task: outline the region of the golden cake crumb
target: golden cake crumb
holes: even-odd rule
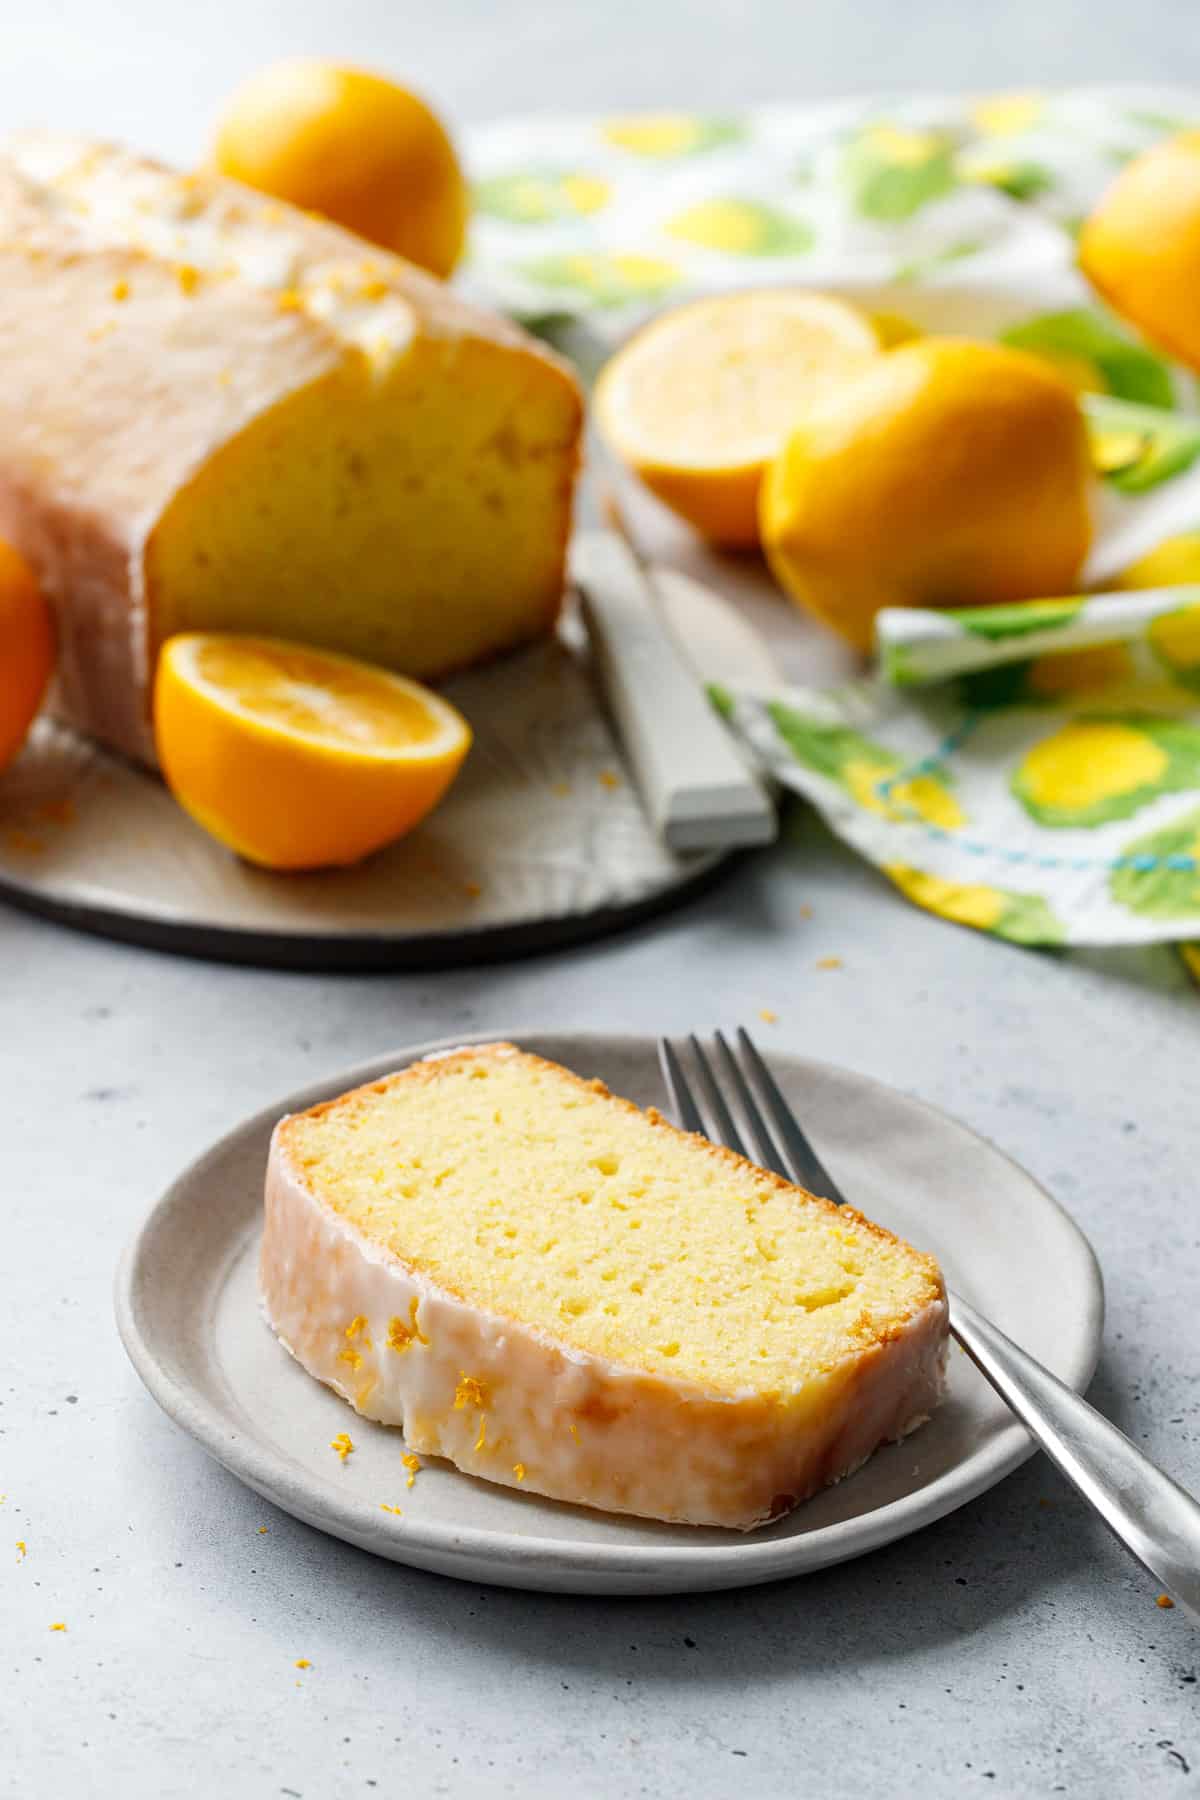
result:
[[[1165,1593],[1160,1593],[1156,1598],[1155,1605],[1162,1609],[1173,1609],[1175,1604],[1173,1600]]]
[[[527,1473],[525,1465],[520,1462],[513,1464],[513,1473],[518,1483],[524,1482]]]
[[[334,1449],[343,1464],[353,1451],[355,1447],[348,1433],[341,1432],[330,1443],[330,1448]]]

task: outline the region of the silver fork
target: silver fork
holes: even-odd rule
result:
[[[950,1329],[964,1350],[1063,1474],[1072,1482],[1126,1549],[1158,1579],[1173,1600],[1200,1621],[1200,1504],[1145,1456],[1123,1433],[957,1294],[950,1293]],[[688,1038],[702,1099],[699,1105],[675,1047],[667,1037],[658,1040],[661,1066],[678,1122],[685,1129],[713,1139],[775,1173],[841,1205],[847,1200],[831,1177],[746,1031],[738,1028],[740,1063],[721,1032],[713,1034],[729,1093],[743,1117],[757,1155],[748,1150],[723,1086],[695,1035]],[[706,1108],[714,1129],[710,1130],[701,1107]]]

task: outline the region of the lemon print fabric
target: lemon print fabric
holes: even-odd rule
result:
[[[1013,792],[1037,823],[1052,828],[1086,828],[1130,817],[1151,801],[1166,794],[1200,788],[1200,727],[1172,719],[1146,717],[1074,720],[1027,750],[1013,777]]]
[[[698,203],[669,219],[663,227],[667,235],[707,249],[737,256],[764,257],[803,255],[812,250],[815,240],[814,228],[807,221],[755,200],[732,197],[720,197]]]
[[[868,126],[848,143],[842,160],[842,176],[857,210],[865,219],[893,225],[909,219],[925,206],[950,192],[956,184],[953,140],[947,132],[914,128],[880,121]]]
[[[1079,492],[1092,531],[1085,561],[1022,588],[1034,598],[969,605],[1000,543],[1019,542],[1026,515],[972,547],[957,574],[928,593],[883,593],[858,646],[871,672],[831,690],[732,691],[720,696],[730,729],[778,784],[815,808],[838,837],[927,915],[1029,947],[1200,942],[1200,359],[1179,360],[1177,336],[1142,329],[1118,282],[1089,280],[1096,242],[1083,227],[1126,164],[1200,120],[1200,107],[1171,89],[1087,88],[945,96],[892,94],[745,109],[696,109],[667,91],[665,107],[641,114],[507,119],[467,132],[464,148],[476,200],[465,279],[474,292],[522,318],[584,325],[563,341],[595,343],[594,368],[625,368],[628,394],[608,382],[608,436],[646,484],[711,545],[754,547],[764,459],[755,433],[788,404],[780,378],[747,388],[749,363],[729,359],[716,393],[710,348],[656,389],[628,350],[694,307],[781,294],[862,312],[858,332],[838,335],[838,382],[850,385],[849,357],[883,362],[935,337],[964,338],[1037,357],[1064,381],[1079,439]]]
[[[958,830],[967,819],[952,789],[952,779],[940,768],[907,769],[901,757],[849,727],[823,722],[780,702],[770,707],[770,715],[779,735],[797,760],[814,773],[836,782],[863,811],[894,822],[920,822],[943,831]]]
[[[919,906],[953,922],[985,931],[1020,944],[1049,946],[1062,943],[1066,936],[1065,928],[1044,895],[978,884],[950,881],[903,865],[891,864],[884,871],[896,886]]]
[[[606,143],[635,156],[655,160],[668,160],[695,156],[722,146],[739,142],[745,135],[745,126],[735,119],[697,116],[680,113],[634,115],[608,120],[600,126],[600,135]]]
[[[544,170],[494,176],[477,184],[472,195],[477,211],[515,224],[542,225],[552,221],[589,217],[603,210],[610,202],[613,190],[610,182],[592,174],[577,172]]]
[[[678,266],[661,258],[632,253],[578,252],[548,257],[525,265],[525,273],[563,298],[578,294],[600,308],[627,306],[632,303],[655,301],[666,298],[682,279]]]
[[[1112,896],[1118,904],[1146,918],[1187,923],[1193,930],[1200,917],[1200,807],[1167,826],[1134,840],[1126,848],[1109,880]]]

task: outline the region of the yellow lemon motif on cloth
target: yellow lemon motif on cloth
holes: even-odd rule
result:
[[[1200,529],[1175,535],[1162,541],[1152,550],[1128,566],[1114,584],[1119,588],[1133,590],[1181,585],[1200,584]]]
[[[894,821],[914,818],[945,830],[957,830],[967,821],[957,801],[940,780],[928,774],[897,780],[898,762],[851,761],[845,765],[842,779],[847,789],[858,804],[865,809]]]
[[[1041,741],[1026,754],[1011,780],[1014,795],[1037,822],[1050,828],[1091,827],[1126,818],[1157,797],[1200,786],[1200,728],[1187,721],[1149,715],[1075,720]]]
[[[938,154],[944,143],[943,134],[926,130],[911,129],[884,124],[869,128],[863,139],[865,147],[894,167],[919,167]]]
[[[1148,629],[1149,642],[1161,662],[1190,687],[1200,682],[1200,604],[1179,609],[1153,620]]]
[[[515,224],[541,225],[559,219],[594,215],[610,203],[612,189],[607,181],[589,174],[545,171],[530,172],[492,177],[476,184],[473,194],[474,207],[480,213]]]
[[[805,221],[756,201],[730,197],[712,199],[696,204],[667,222],[663,230],[672,237],[731,255],[760,257],[804,254],[812,248],[814,237],[812,227]]]
[[[600,128],[602,138],[613,146],[639,156],[657,159],[667,159],[692,155],[740,139],[744,130],[735,120],[701,117],[679,113],[637,115],[609,120]]]
[[[1117,723],[1089,722],[1069,725],[1031,750],[1022,763],[1021,777],[1024,790],[1038,807],[1084,812],[1105,801],[1156,783],[1165,772],[1168,760],[1163,750],[1142,732]]]
[[[884,873],[914,903],[952,922],[988,932],[1018,943],[1051,945],[1062,942],[1065,934],[1062,924],[1042,895],[997,888],[982,884],[954,882],[905,865],[884,864]]]
[[[775,729],[796,759],[814,772],[838,783],[860,807],[894,823],[911,823],[916,820],[943,831],[959,830],[968,819],[950,789],[951,776],[945,770],[928,768],[919,773],[905,774],[905,763],[898,755],[847,726],[826,724],[779,701],[768,708]]]
[[[840,168],[856,208],[864,218],[883,224],[896,224],[910,218],[925,205],[953,190],[957,180],[953,157],[954,143],[949,133],[898,126],[884,121],[867,127],[845,147]]]
[[[680,280],[680,269],[665,260],[632,252],[582,252],[548,257],[525,265],[523,273],[545,285],[584,293],[600,306],[617,306],[664,297]]]
[[[981,97],[973,103],[970,113],[971,122],[980,134],[987,137],[1006,137],[1020,135],[1030,130],[1040,121],[1046,110],[1045,96],[1035,92],[1013,92]]]

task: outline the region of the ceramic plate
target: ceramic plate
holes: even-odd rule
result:
[[[277,1118],[412,1061],[444,1043],[409,1048],[294,1093],[242,1124],[184,1172],[153,1209],[123,1259],[117,1282],[117,1319],[128,1354],[155,1400],[217,1459],[261,1494],[308,1523],[385,1557],[457,1577],[518,1587],[593,1593],[659,1593],[726,1588],[800,1574],[864,1553],[941,1517],[999,1481],[1031,1454],[1031,1441],[956,1346],[952,1351],[949,1394],[933,1420],[903,1443],[880,1450],[861,1471],[772,1525],[746,1535],[649,1523],[572,1507],[485,1483],[430,1459],[408,1490],[400,1433],[364,1420],[302,1370],[279,1345],[257,1311],[255,1268],[268,1137]],[[1103,1309],[1101,1278],[1089,1245],[1071,1219],[1025,1172],[966,1128],[918,1101],[845,1070],[775,1053],[772,1067],[840,1183],[866,1213],[940,1257],[948,1282],[1066,1381],[1082,1391],[1099,1355]],[[653,1041],[649,1037],[522,1033],[521,1044],[644,1104],[664,1102]],[[343,1465],[328,1446],[349,1427],[357,1449]],[[382,1511],[381,1503],[402,1506],[402,1517]]]

